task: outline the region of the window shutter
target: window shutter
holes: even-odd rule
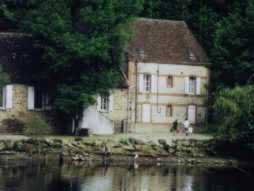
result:
[[[6,107],[7,109],[11,109],[13,105],[13,85],[7,85],[6,88]]]
[[[185,80],[185,94],[189,94],[189,77],[186,77]]]
[[[145,75],[141,74],[139,76],[139,90],[140,92],[144,92],[144,76]]]
[[[196,81],[196,93],[197,95],[201,95],[201,78],[197,78]]]
[[[99,94],[97,97],[97,111],[101,111],[101,96]]]
[[[35,94],[34,87],[30,86],[29,88],[28,86],[28,97],[27,98],[28,110],[34,110],[35,104]]]
[[[157,76],[156,75],[152,75],[152,92],[155,93],[157,92]]]
[[[1,107],[5,108],[6,106],[6,87],[5,85],[2,89],[2,103]]]
[[[109,111],[112,112],[114,108],[114,97],[112,91],[109,97]]]

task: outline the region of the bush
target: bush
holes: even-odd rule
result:
[[[246,86],[242,87],[237,87],[233,89],[226,89],[221,91],[217,94],[215,103],[213,107],[215,111],[215,118],[218,126],[217,133],[218,137],[229,141],[233,143],[238,143],[254,151],[254,86]]]
[[[12,133],[23,133],[25,124],[24,122],[18,119],[14,118],[7,118],[9,119],[4,119],[2,122],[2,128],[6,130],[7,132]]]
[[[51,134],[52,132],[52,130],[49,125],[42,117],[38,116],[33,116],[26,120],[25,125],[25,134],[28,135],[44,135]]]

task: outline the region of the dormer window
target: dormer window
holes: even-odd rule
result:
[[[197,60],[196,59],[196,58],[195,54],[191,51],[189,51],[189,59],[193,61]]]

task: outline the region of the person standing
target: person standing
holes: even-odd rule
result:
[[[185,131],[186,136],[188,136],[189,129],[190,125],[190,123],[186,117],[185,121],[183,121],[184,133]]]
[[[178,126],[178,122],[179,121],[175,120],[172,125],[170,132],[174,134],[175,135],[177,131]]]

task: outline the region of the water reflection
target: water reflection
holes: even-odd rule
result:
[[[46,165],[30,165],[21,167],[0,167],[0,191],[236,191],[249,190],[253,177],[246,175],[235,169],[212,169],[193,167],[172,166],[164,167],[141,167],[135,170],[123,167],[110,167],[106,168],[100,167],[87,167],[83,168],[65,165],[61,167],[61,168],[55,165],[44,166]]]

